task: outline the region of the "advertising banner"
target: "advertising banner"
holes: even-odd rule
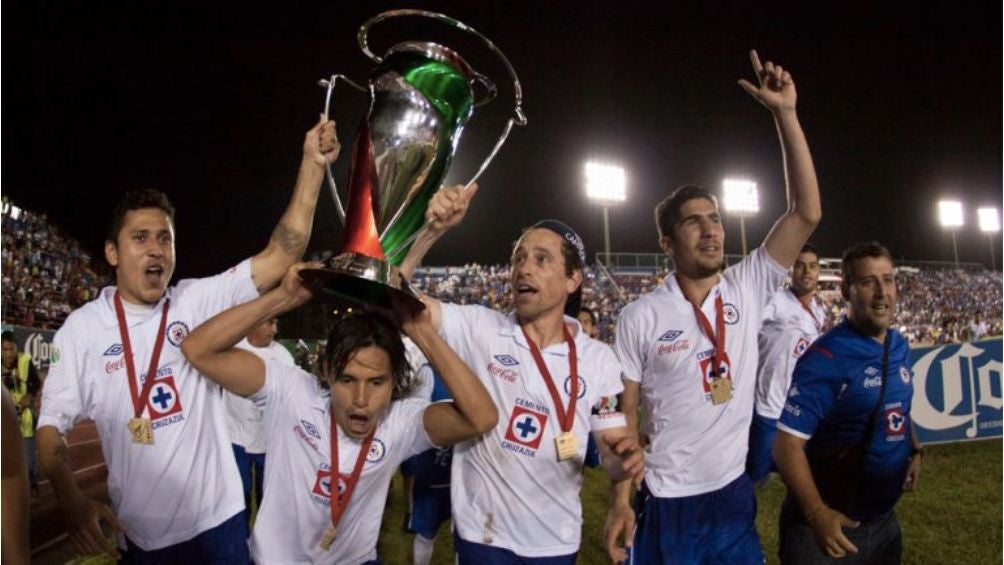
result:
[[[989,340],[915,349],[911,351],[911,362],[914,373],[914,394],[911,413],[921,443],[939,443],[998,437],[1002,435],[1002,339],[998,337]]]
[[[16,326],[4,324],[1,331],[13,331],[19,352],[25,352],[29,353],[36,368],[42,371],[47,371],[51,361],[58,354],[52,344],[55,332],[51,330],[43,330],[21,326]]]

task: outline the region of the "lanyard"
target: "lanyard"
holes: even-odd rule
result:
[[[538,369],[542,375],[552,398],[562,432],[568,433],[573,427],[578,392],[577,353],[575,343],[566,325],[562,323],[565,340],[569,349],[570,379],[570,397],[567,412],[562,405],[558,390],[544,361],[538,347],[527,334],[525,328],[521,327]]]
[[[365,461],[375,435],[375,429],[365,438],[358,455],[352,472],[346,483],[344,494],[338,492],[338,486],[340,479],[338,448],[338,430],[335,416],[332,411],[330,422],[330,438],[332,480],[330,500],[330,511],[332,528],[336,528],[349,503],[360,476]]]
[[[170,300],[165,299],[162,309],[162,314],[156,339],[145,381],[141,392],[137,393],[137,380],[128,330],[123,305],[119,292],[116,290],[114,298],[116,312],[123,348],[128,380],[134,408],[134,417],[139,419],[147,403],[146,401],[156,379],[156,374],[165,336],[166,323]]]
[[[822,330],[821,324],[813,313],[810,307],[805,304],[795,294],[795,297],[799,304],[809,315],[812,320],[816,330],[819,334]],[[791,293],[794,295],[794,292]]]
[[[723,302],[720,294],[715,298],[716,322],[716,332],[713,332],[710,322],[699,307],[697,305],[691,304],[701,328],[705,334],[714,345],[713,372],[712,378],[726,377],[727,375],[722,374],[722,367],[725,357],[725,326],[723,309]]]

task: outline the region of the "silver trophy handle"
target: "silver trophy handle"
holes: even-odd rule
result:
[[[326,89],[325,100],[323,115],[325,121],[329,120],[330,104],[333,91],[339,79],[349,84],[361,92],[367,92],[367,90],[345,76],[340,74],[336,74],[327,79],[322,79],[318,81],[319,85]],[[333,176],[332,165],[330,161],[326,159],[325,168],[329,188],[335,202],[337,214],[344,227],[346,218],[345,209],[338,193],[337,186]]]
[[[441,21],[477,37],[500,59],[512,79],[515,104],[513,116],[509,119],[496,143],[473,177],[465,185],[466,191],[475,183],[495,157],[514,126],[526,126],[527,120],[522,108],[522,87],[515,70],[506,56],[492,41],[473,28],[457,20],[440,13],[414,9],[400,9],[383,12],[366,21],[360,28],[357,38],[361,49],[367,57],[379,65],[384,59],[372,52],[368,45],[368,33],[370,28],[377,23],[395,17],[413,16],[424,17]],[[495,98],[497,91],[495,84],[485,76],[475,72],[475,81],[479,82],[487,89],[485,96],[474,103],[475,108],[487,103]],[[388,260],[395,257],[417,239],[417,237],[428,230],[432,222],[428,220],[422,227],[396,247],[387,253]]]

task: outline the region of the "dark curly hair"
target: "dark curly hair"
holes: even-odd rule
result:
[[[372,346],[378,347],[386,352],[390,358],[393,387],[392,400],[397,400],[406,396],[412,387],[412,370],[408,362],[399,327],[386,316],[374,310],[364,309],[354,311],[336,320],[329,333],[322,363],[322,373],[332,378],[341,375],[353,354],[360,349]]]
[[[126,214],[131,211],[143,209],[156,208],[165,212],[173,225],[175,216],[175,209],[166,195],[160,191],[150,188],[129,191],[117,205],[113,212],[106,234],[106,241],[117,245],[117,238],[124,224]]]

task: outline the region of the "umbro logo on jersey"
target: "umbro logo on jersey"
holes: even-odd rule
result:
[[[671,342],[684,333],[680,330],[669,330],[660,337],[659,341],[667,342]]]
[[[125,348],[120,344],[117,343],[112,345],[104,351],[103,356],[117,356],[123,353]]]
[[[866,377],[863,382],[863,387],[867,389],[867,388],[871,388],[880,387],[882,383],[882,380],[880,376],[877,375],[872,377]]]
[[[513,357],[509,355],[504,354],[502,355],[495,355],[494,358],[498,361],[505,366],[512,366],[519,365],[519,361]]]
[[[316,427],[311,423],[305,420],[301,419],[301,423],[304,431],[309,435],[317,439],[321,439],[320,435]]]
[[[864,371],[864,373],[868,376],[874,376],[879,374],[880,370],[877,368],[869,366]]]

